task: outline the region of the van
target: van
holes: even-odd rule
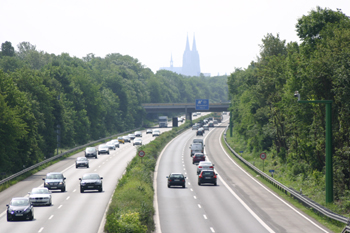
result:
[[[204,147],[204,142],[202,138],[194,138],[193,141],[193,143],[201,143]]]
[[[203,144],[199,143],[194,143],[192,144],[191,144],[189,148],[190,148],[191,152],[190,153],[191,158],[195,153],[202,153],[204,152],[204,148]]]

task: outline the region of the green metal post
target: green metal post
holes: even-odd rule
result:
[[[332,124],[331,107],[332,103],[326,103],[326,203],[332,203],[333,201],[333,171],[332,152]]]
[[[326,203],[332,203],[334,199],[333,198],[333,172],[332,151],[332,119],[331,112],[332,100],[314,100],[310,101],[302,100],[297,101],[300,103],[322,103],[326,104],[326,157]]]
[[[233,126],[232,113],[232,109],[230,112],[230,137],[232,137]]]

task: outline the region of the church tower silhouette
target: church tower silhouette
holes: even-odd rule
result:
[[[201,72],[200,67],[200,63],[199,54],[196,47],[196,43],[195,36],[193,38],[192,49],[191,51],[189,43],[188,34],[187,36],[186,45],[183,57],[182,67],[174,67],[173,64],[172,53],[171,56],[170,63],[170,67],[161,67],[160,70],[167,70],[181,74],[187,76],[200,76]]]
[[[192,50],[190,50],[188,35],[187,34],[186,47],[183,56],[182,74],[184,75],[191,76],[200,76],[200,67],[199,54],[196,47],[195,35],[193,38]]]

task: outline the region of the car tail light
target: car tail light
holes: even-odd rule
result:
[[[199,178],[202,178],[203,177],[201,173],[199,176]]]
[[[213,169],[213,166],[208,167],[211,168]]]
[[[215,172],[213,178],[217,178]]]
[[[199,166],[199,168],[202,168],[202,166]]]

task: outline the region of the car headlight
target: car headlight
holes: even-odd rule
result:
[[[81,182],[81,185],[83,186],[87,185],[83,182]]]
[[[64,182],[60,182],[59,185],[62,185],[63,183]]]
[[[101,181],[96,181],[95,184],[101,184],[103,182]]]
[[[8,213],[14,214],[14,209],[13,211],[10,207],[8,210]]]
[[[29,208],[31,207],[27,207],[24,211],[24,213],[29,213],[31,209]]]
[[[48,182],[45,182],[45,185],[49,185]]]

